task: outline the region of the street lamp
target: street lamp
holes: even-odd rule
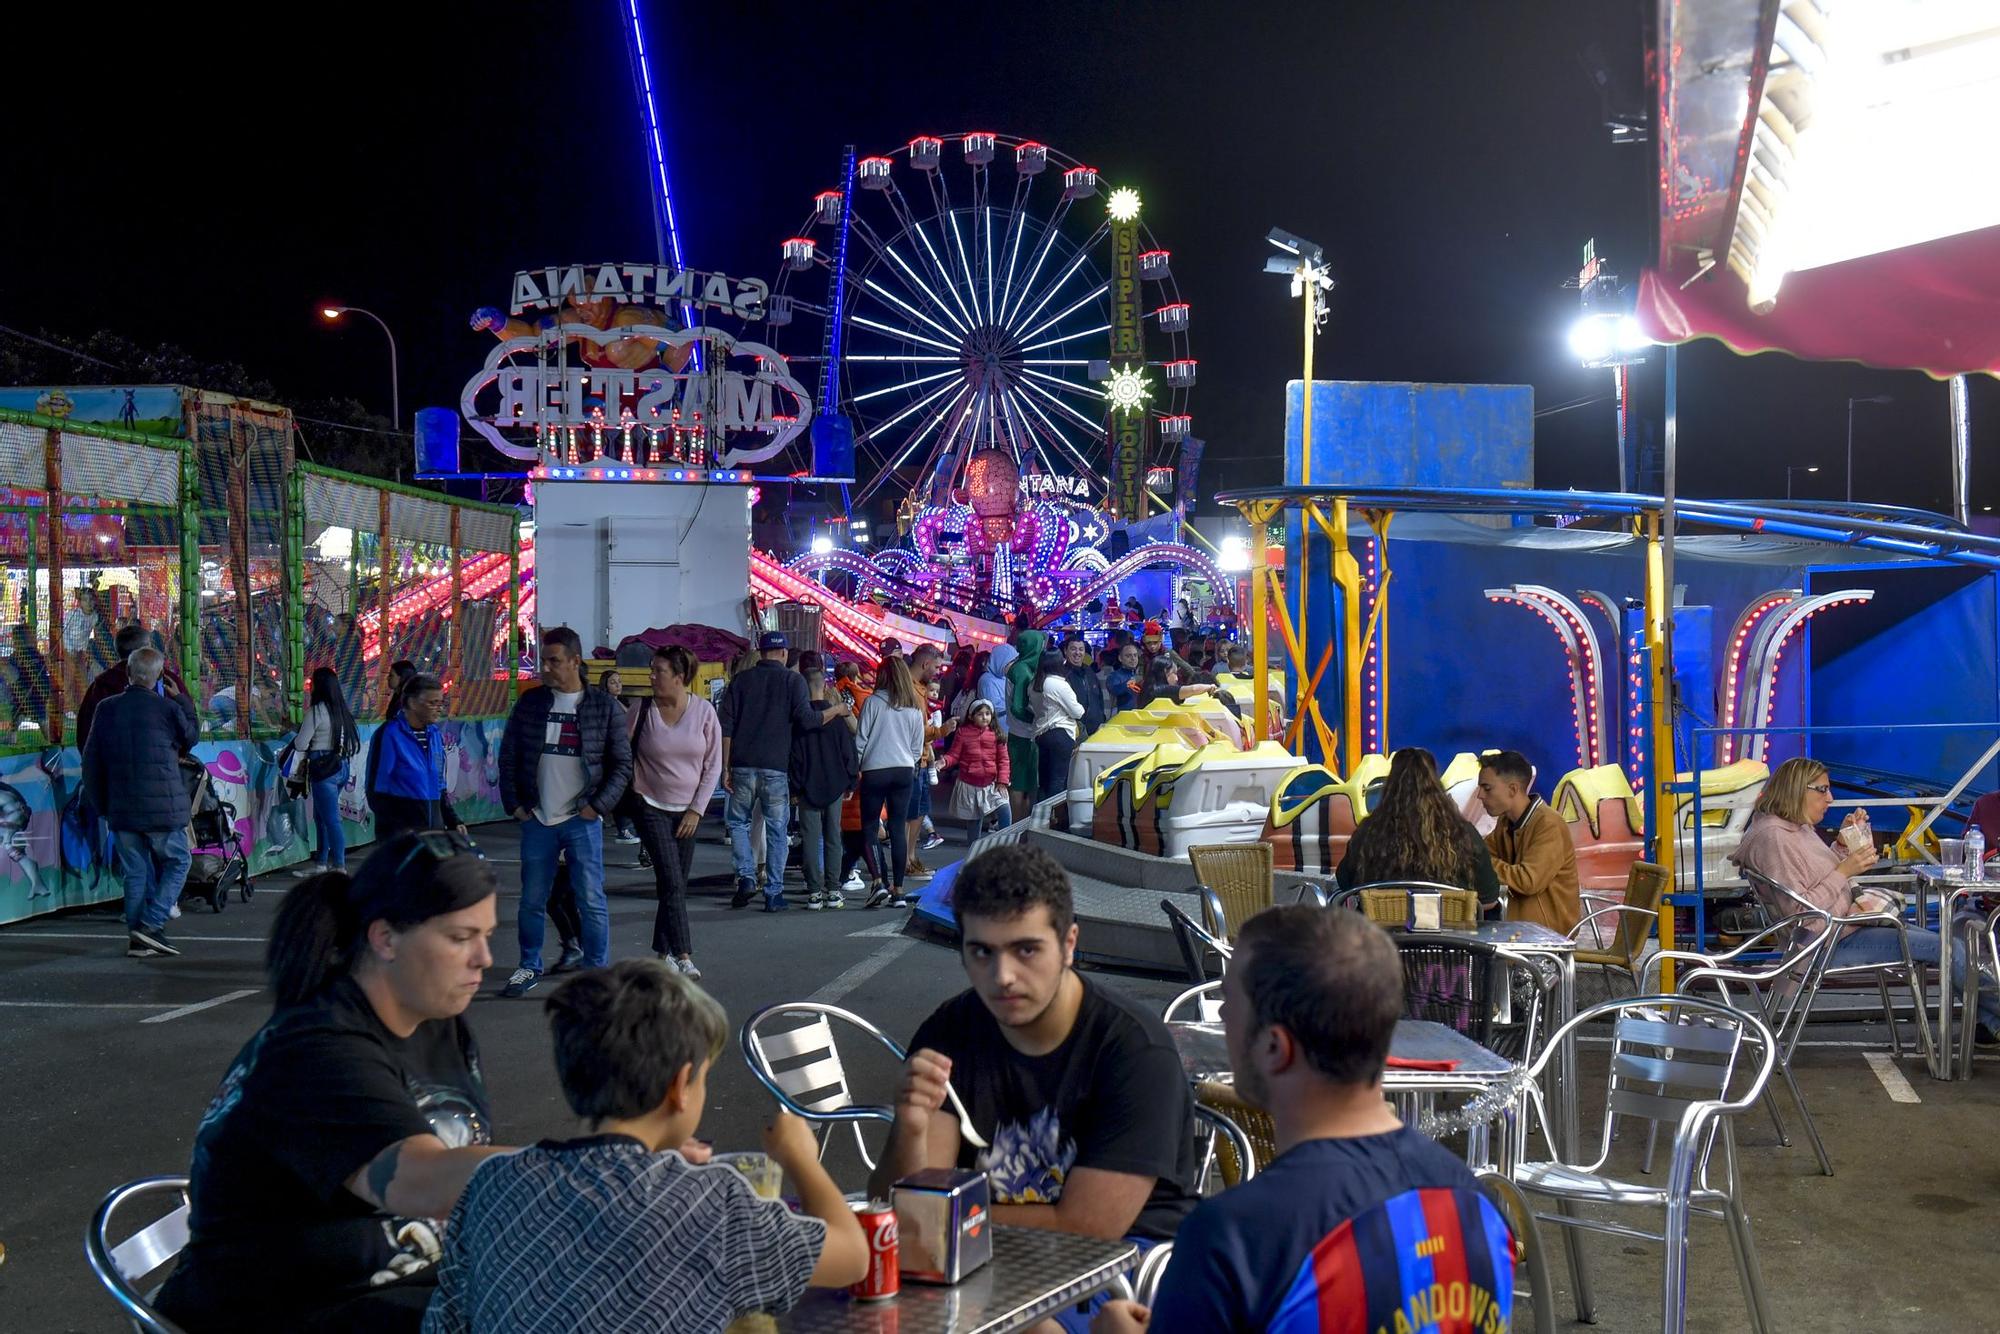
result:
[[[1630,402],[1630,366],[1644,363],[1643,351],[1651,345],[1642,331],[1616,275],[1605,270],[1602,259],[1595,252],[1594,239],[1585,245],[1583,264],[1575,281],[1581,299],[1582,313],[1568,335],[1569,348],[1586,369],[1612,369],[1614,376],[1617,428],[1618,490],[1629,490],[1627,437]]]
[[[380,317],[365,309],[350,306],[328,305],[320,309],[320,315],[330,323],[336,323],[346,314],[358,314],[372,320],[381,328],[388,340],[391,364],[392,408],[392,422],[395,430],[401,431],[399,381],[396,346],[392,331]]]
[[[1850,504],[1854,501],[1853,431],[1854,417],[1853,408],[1857,403],[1884,404],[1893,402],[1892,396],[1884,394],[1862,397],[1848,397],[1847,402],[1846,498]]]
[[[1793,496],[1793,477],[1797,472],[1816,473],[1820,470],[1818,465],[1792,465],[1787,467],[1786,484],[1786,497],[1789,501]]]

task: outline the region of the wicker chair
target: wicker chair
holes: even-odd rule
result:
[[[1630,869],[1623,902],[1615,904],[1598,896],[1584,895],[1585,906],[1591,909],[1569,934],[1579,943],[1574,959],[1579,966],[1597,965],[1605,978],[1607,996],[1611,995],[1611,972],[1614,968],[1628,977],[1636,994],[1640,985],[1639,973],[1647,942],[1657,922],[1659,904],[1669,879],[1663,866],[1636,861]],[[1616,927],[1607,945],[1601,928],[1606,920],[1616,918]]]
[[[1403,929],[1409,920],[1409,899],[1412,892],[1436,893],[1440,901],[1440,927],[1446,930],[1473,930],[1481,919],[1481,909],[1476,893],[1468,889],[1421,881],[1389,881],[1355,887],[1350,898],[1342,901],[1349,906],[1356,906],[1375,924],[1391,930]]]
[[[1242,924],[1274,903],[1274,881],[1271,845],[1260,841],[1252,843],[1194,846],[1187,851],[1198,884],[1214,892],[1224,919],[1203,923],[1213,932],[1231,943]],[[1214,912],[1205,905],[1205,917]]]
[[[1250,1144],[1254,1157],[1248,1176],[1267,1167],[1277,1156],[1274,1126],[1269,1113],[1244,1101],[1232,1086],[1212,1081],[1203,1081],[1195,1085],[1195,1097],[1198,1104],[1227,1118]],[[1239,1159],[1234,1137],[1217,1136],[1215,1143],[1218,1169],[1226,1186],[1232,1187],[1248,1178]]]

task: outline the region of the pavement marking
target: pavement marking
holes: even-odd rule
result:
[[[889,921],[861,930],[847,933],[849,938],[899,938],[903,936],[903,923],[899,921]]]
[[[807,999],[812,1002],[831,1003],[839,1000],[879,972],[912,947],[915,942],[908,937],[889,941],[866,958],[842,972],[814,992]]]
[[[1882,1085],[1892,1102],[1913,1104],[1920,1103],[1921,1099],[1889,1055],[1878,1051],[1863,1052],[1864,1058]]]
[[[0,1000],[0,1007],[13,1008],[103,1009],[157,1009],[157,1002],[84,1002],[17,1000]]]
[[[84,932],[25,931],[0,931],[0,942],[55,939],[121,941],[127,938],[126,933]],[[250,943],[267,944],[267,937],[198,936],[177,931],[173,935],[179,940],[190,942]]]
[[[210,999],[150,1016],[139,1022],[146,1024],[156,1024],[172,1021],[240,999],[258,994],[259,989],[252,988],[232,991]]]

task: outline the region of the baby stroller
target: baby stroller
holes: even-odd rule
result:
[[[182,775],[189,789],[190,813],[187,836],[192,856],[189,872],[182,891],[181,899],[204,898],[213,912],[223,912],[233,889],[245,903],[255,893],[248,874],[246,850],[235,826],[236,814],[233,806],[218,797],[206,766],[188,756],[181,759]]]

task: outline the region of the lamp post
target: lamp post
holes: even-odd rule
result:
[[[1854,408],[1857,403],[1886,404],[1893,401],[1891,396],[1884,394],[1862,397],[1848,397],[1847,402],[1846,486],[1846,501],[1851,504],[1854,499],[1854,475],[1853,452],[1854,430]]]
[[[382,319],[370,311],[359,307],[328,305],[320,309],[321,316],[330,323],[336,323],[346,314],[356,314],[364,316],[373,321],[382,329],[388,341],[391,367],[392,409],[392,422],[395,430],[401,431],[399,382],[397,353],[393,333]]]
[[[1797,472],[1815,473],[1819,472],[1819,465],[1789,465],[1786,472],[1786,496],[1787,500],[1793,499],[1793,477]]]
[[[1651,345],[1640,329],[1617,275],[1606,270],[1591,241],[1586,244],[1582,266],[1575,281],[1581,300],[1581,316],[1569,332],[1568,341],[1572,352],[1587,369],[1609,368],[1613,371],[1617,429],[1617,488],[1626,493],[1632,486],[1630,451],[1627,440],[1630,411],[1630,366],[1644,363],[1643,351]]]

